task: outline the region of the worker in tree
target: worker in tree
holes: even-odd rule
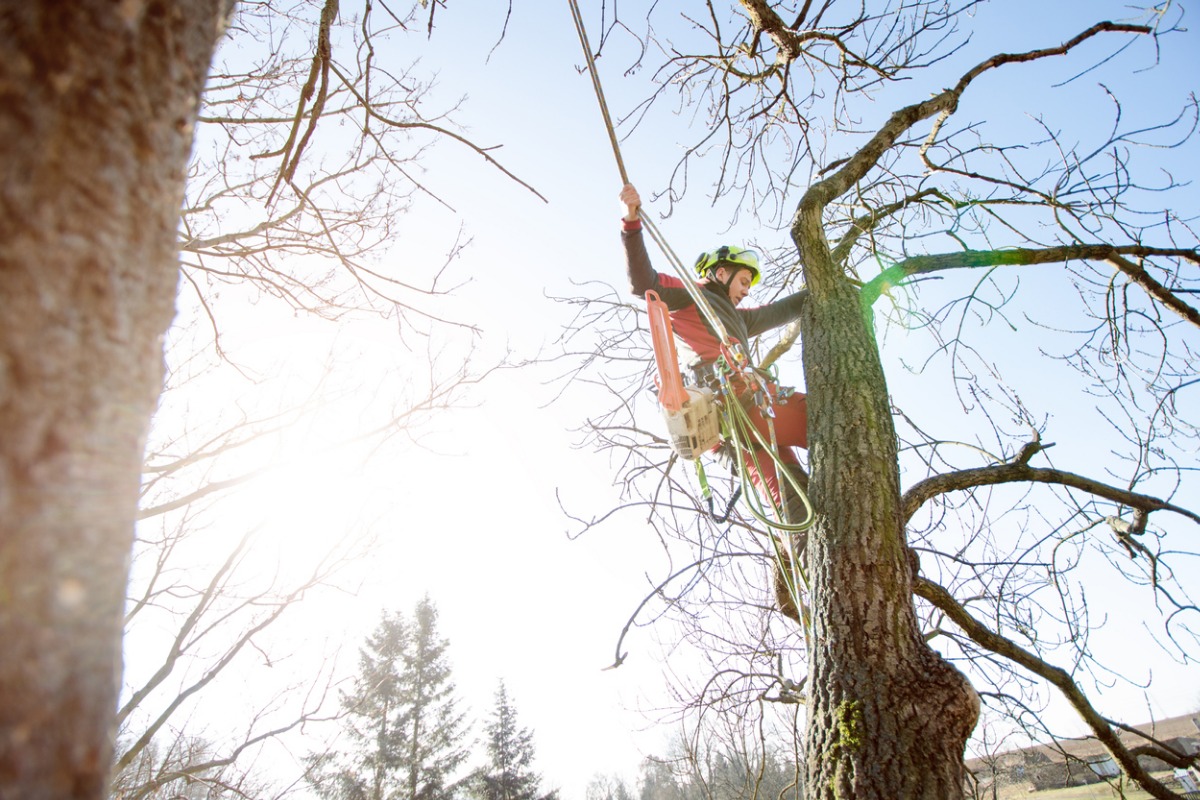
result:
[[[622,234],[632,294],[642,298],[648,290],[654,290],[669,309],[682,368],[700,386],[711,385],[713,364],[723,355],[720,341],[680,279],[657,273],[651,265],[642,234],[639,195],[633,184],[624,185],[619,197],[626,208]],[[757,256],[752,250],[726,246],[701,254],[694,266],[704,295],[729,336],[740,342],[744,352],[749,355],[750,339],[768,330],[785,325],[798,317],[808,294],[803,290],[761,307],[739,308],[761,276]],[[808,447],[806,397],[802,392],[774,400],[774,432],[781,460],[805,490],[808,480],[793,447]],[[774,459],[764,452],[747,452],[743,466],[761,495],[764,484],[777,507],[783,508]],[[765,441],[770,441],[769,427],[762,410],[749,396],[753,388],[743,383],[734,384],[753,424]],[[803,516],[788,508],[789,519],[798,520]]]

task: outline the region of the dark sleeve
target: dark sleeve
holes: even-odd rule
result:
[[[742,313],[750,337],[756,336],[768,330],[782,326],[798,318],[803,308],[807,298],[807,290],[803,289],[795,293],[772,303],[759,307],[745,310]]]
[[[654,290],[670,310],[674,311],[692,305],[693,301],[680,280],[671,276],[662,276],[652,267],[644,241],[640,220],[626,223],[621,235],[625,251],[631,293],[638,297],[644,297],[647,290]]]
[[[650,262],[644,241],[640,220],[626,222],[621,234],[624,247],[631,293],[638,297],[643,297],[646,291],[657,288],[658,277]]]

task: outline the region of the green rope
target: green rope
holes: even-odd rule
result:
[[[770,425],[772,442],[768,442],[753,424],[747,411],[732,390],[726,373],[721,372],[722,393],[725,399],[723,406],[723,421],[728,441],[732,442],[742,488],[752,515],[769,528],[779,531],[783,536],[769,536],[775,561],[788,595],[796,609],[806,633],[810,630],[811,614],[802,594],[801,585],[806,592],[809,587],[807,576],[798,556],[791,545],[792,535],[804,532],[815,523],[815,513],[806,493],[783,461],[774,442],[774,427]],[[760,493],[751,487],[745,464],[751,463],[756,473],[761,476],[763,472],[759,456],[764,452],[773,460],[779,488],[780,502],[776,501],[764,484]],[[805,519],[798,521],[787,519],[783,488],[786,481],[788,487],[802,502],[805,508]],[[773,520],[763,509],[763,493],[771,505]],[[784,537],[789,551],[786,558],[781,549]]]
[[[726,504],[723,514],[719,515],[715,512],[713,492],[707,478],[706,472],[703,466],[702,459],[697,458],[693,461],[697,475],[697,479],[700,486],[702,499],[707,506],[710,518],[719,525],[727,522],[737,501],[743,492],[743,488],[739,486],[733,493]]]
[[[769,527],[791,533],[803,532],[815,523],[815,512],[805,492],[780,455],[778,446],[774,439],[774,425],[770,423],[771,441],[767,441],[753,424],[746,409],[737,397],[729,380],[728,366],[718,362],[718,371],[721,393],[725,400],[723,404],[723,428],[727,439],[733,443],[737,465],[745,465],[747,457],[757,473],[763,474],[758,453],[766,453],[773,460],[779,486],[783,488],[785,480],[789,489],[800,498],[805,508],[804,520],[785,520],[782,505],[766,492],[774,519],[770,519],[762,510],[762,500],[758,492],[746,491],[748,497],[753,496],[758,497],[758,503],[748,501],[755,518]],[[749,478],[744,468],[739,471],[744,491],[748,489]]]

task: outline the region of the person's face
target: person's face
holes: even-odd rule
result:
[[[729,288],[729,297],[734,306],[739,305],[749,293],[752,282],[752,274],[750,270],[743,267],[738,268],[730,281],[730,274],[734,271],[728,267],[719,267],[716,271],[716,277],[722,283],[727,283]]]

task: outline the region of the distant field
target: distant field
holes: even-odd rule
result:
[[[1104,782],[1098,784],[1039,792],[1033,792],[1017,789],[1002,789],[999,793],[999,800],[1017,800],[1017,798],[1036,798],[1036,800],[1115,800],[1120,797],[1129,800],[1146,800],[1152,796],[1138,787],[1126,785],[1121,793]],[[1162,773],[1154,776],[1165,780],[1171,773]]]

